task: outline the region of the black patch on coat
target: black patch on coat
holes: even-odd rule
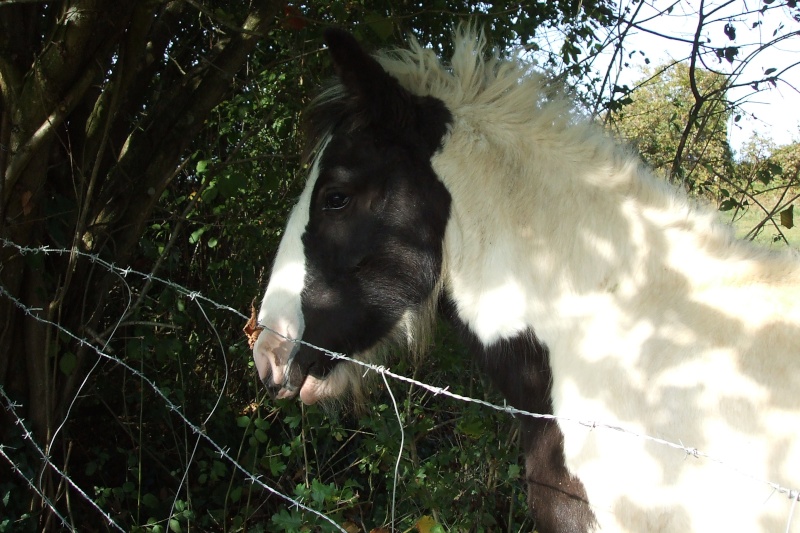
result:
[[[566,466],[563,448],[564,438],[555,420],[520,415],[521,442],[525,463],[529,507],[536,523],[536,531],[543,533],[589,532],[596,528],[596,519],[589,505],[584,486],[578,478],[570,474]],[[457,316],[452,302],[446,301],[442,305],[442,311],[458,330],[472,355],[510,405],[518,409],[539,414],[553,414],[551,394],[552,375],[549,359],[549,349],[529,330],[509,339],[502,339],[487,348]]]

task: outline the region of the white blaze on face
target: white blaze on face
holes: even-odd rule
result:
[[[288,366],[297,347],[293,341],[302,339],[304,324],[301,305],[301,295],[304,288],[306,272],[306,261],[303,244],[301,239],[309,220],[311,197],[319,171],[319,156],[317,156],[310,173],[305,188],[291,214],[276,257],[269,283],[258,314],[258,324],[267,328],[259,335],[253,350],[255,364],[262,381],[271,374],[271,383],[275,385],[283,385],[287,377]],[[278,396],[285,397],[293,395],[296,391],[282,389]],[[322,145],[319,154],[325,149]]]

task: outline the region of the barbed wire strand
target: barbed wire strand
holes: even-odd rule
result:
[[[140,272],[129,267],[123,268],[103,259],[97,255],[77,250],[76,255],[86,258],[93,263],[99,264],[109,270],[118,273],[123,279],[132,274],[138,276],[148,281],[154,281],[172,288],[177,292],[192,299],[197,299],[207,302],[217,309],[230,312],[246,320],[250,318],[237,309],[224,304],[220,304],[203,295],[199,292],[191,290],[176,283],[150,273]],[[72,253],[72,249],[56,248],[46,245],[35,247],[22,246],[5,238],[0,238],[0,244],[17,249],[22,256],[28,253],[37,253],[63,255]]]
[[[0,454],[11,466],[12,472],[16,473],[27,482],[28,486],[37,494],[42,501],[60,521],[63,526],[73,532],[77,531],[57,509],[50,499],[37,487],[32,479],[27,477],[10,457],[5,452],[6,449],[16,449],[12,447],[0,444]],[[0,387],[0,391],[4,391],[2,387]],[[7,411],[11,409],[6,406]]]
[[[795,508],[797,504],[798,500],[800,500],[800,495],[797,495],[792,501],[789,512],[785,533],[790,533],[792,520]]]
[[[400,431],[400,445],[394,471],[394,476],[392,490],[392,497],[391,514],[390,531],[395,531],[395,522],[396,493],[399,474],[400,461],[401,462],[405,439],[405,433],[403,423],[395,397],[387,380],[385,373],[381,373],[384,383],[392,401],[395,413],[397,418]]]
[[[72,410],[84,388],[92,375],[99,365],[102,359],[98,358],[92,366],[86,373],[74,394],[65,412],[63,419],[50,438],[46,448],[49,452],[55,444],[56,439],[70,418]],[[103,344],[103,351],[107,348],[132,303],[132,296],[133,292],[130,286],[125,279],[116,272],[112,270],[111,272],[117,275],[124,286],[128,297],[128,301],[125,310],[120,316],[119,320],[117,320],[111,332]],[[43,482],[44,469],[39,476],[39,484]]]
[[[738,468],[728,462],[701,451],[697,448],[686,446],[680,443],[642,433],[616,425],[590,420],[525,411],[508,405],[501,405],[451,392],[448,387],[441,388],[392,372],[386,368],[353,358],[343,354],[325,349],[302,340],[291,339],[265,327],[269,331],[292,342],[302,344],[326,354],[331,358],[338,359],[359,365],[376,372],[383,376],[387,375],[393,378],[416,386],[429,391],[435,395],[443,395],[463,402],[474,403],[495,410],[511,414],[571,423],[587,427],[592,430],[601,429],[616,431],[625,435],[649,441],[682,451],[688,456],[709,460],[747,479],[766,485],[774,491],[781,494],[786,494],[788,498],[795,501],[800,500],[800,489],[796,489],[785,487],[778,483],[762,479]]]
[[[778,483],[763,479],[744,471],[728,462],[705,453],[696,448],[662,438],[649,435],[616,425],[595,421],[524,411],[508,405],[498,405],[487,401],[465,396],[449,391],[447,387],[438,387],[392,372],[386,368],[353,358],[304,341],[289,338],[260,324],[263,329],[294,343],[300,343],[336,359],[359,365],[384,377],[388,376],[431,392],[436,396],[441,395],[460,401],[473,403],[514,416],[527,416],[581,425],[591,430],[598,429],[614,431],[632,437],[648,441],[682,451],[688,456],[711,461],[743,477],[768,486],[776,493],[785,495],[793,502],[790,510],[789,523],[796,503],[800,498],[800,489],[788,488]],[[83,256],[125,277],[131,273],[147,280],[161,283],[190,298],[205,301],[217,309],[231,312],[245,320],[250,318],[238,310],[227,305],[216,302],[196,291],[191,290],[169,280],[161,278],[150,273],[139,272],[129,267],[121,268],[93,254],[77,251],[78,255]],[[34,247],[21,246],[5,239],[0,239],[1,244],[15,248],[23,255],[27,253],[60,254],[72,253],[69,249],[53,248],[48,246]],[[103,356],[121,364],[146,381],[152,387],[156,387],[148,378],[119,360],[103,353],[83,339],[65,331],[79,343],[88,345]],[[40,320],[46,320],[34,315],[20,302],[15,299],[0,285],[0,294],[5,294],[19,307],[28,314]],[[166,401],[169,408],[173,410],[178,408],[156,388],[158,394]],[[231,458],[229,458],[242,472],[256,480],[249,472]],[[276,491],[270,487],[262,485],[268,490],[285,499],[293,499]],[[195,432],[200,431],[180,413],[176,411]],[[207,436],[206,438],[219,452],[224,451]],[[307,509],[333,523],[329,518],[311,509]],[[51,325],[63,330],[60,325],[48,321]]]
[[[232,465],[249,479],[251,483],[255,483],[269,492],[287,501],[293,506],[306,511],[323,519],[343,533],[348,533],[330,518],[322,513],[279,491],[264,482],[241,465],[225,450],[186,417],[177,405],[170,400],[150,378],[121,360],[110,355],[55,322],[46,319],[36,314],[37,309],[30,309],[8,292],[4,286],[0,284],[0,296],[6,297],[28,316],[56,328],[74,340],[81,346],[85,346],[93,350],[101,357],[108,359],[121,366],[147,384],[163,401],[168,409],[173,412],[195,433],[205,440],[216,450],[219,455],[229,461]],[[61,475],[85,498],[96,505],[91,499],[51,462],[45,453],[36,446],[38,451],[52,467]],[[32,435],[28,437],[32,439]]]
[[[39,446],[31,432],[25,425],[23,420],[17,412],[15,406],[17,406],[7,395],[3,387],[0,385],[0,395],[6,404],[6,410],[10,411],[14,418],[17,425],[22,428],[22,435],[23,439],[29,442],[37,453],[44,461],[48,467],[49,466],[98,511],[106,520],[109,525],[124,533],[125,530],[116,523],[106,511],[105,511],[95,502],[75,483],[60,469],[53,463],[47,453]],[[40,488],[34,485],[33,480],[28,480],[29,484],[38,495],[42,496],[47,506],[52,510],[65,526],[75,531],[74,527],[70,525],[62,515],[58,513],[52,501],[44,497],[43,492]],[[15,464],[8,458],[11,463],[13,468],[19,471]],[[5,290],[1,285],[0,290]]]
[[[216,401],[213,407],[200,425],[200,427],[204,427],[209,422],[216,411],[221,401],[228,382],[229,374],[227,357],[224,345],[218,331],[209,318],[200,302],[197,299],[193,299],[215,336],[222,355],[224,372],[223,384],[220,388]],[[195,442],[193,449],[186,462],[187,466],[184,471],[181,481],[176,489],[174,498],[171,506],[170,515],[174,517],[174,509],[176,507],[181,488],[185,483],[187,487],[187,495],[189,490],[188,485],[189,465],[193,464],[201,439],[199,436]]]

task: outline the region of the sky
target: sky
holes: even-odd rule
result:
[[[787,0],[772,0],[768,5],[762,0],[704,1],[702,6],[706,19],[701,39],[714,47],[737,47],[739,52],[732,64],[725,59],[720,60],[715,56],[707,56],[706,63],[708,67],[729,73],[741,68],[742,59],[755,52],[762,45],[782,36],[790,36],[756,54],[739,75],[738,82],[745,83],[745,87],[731,90],[728,95],[729,99],[742,99],[743,114],[738,122],[729,124],[729,141],[734,151],[740,151],[743,144],[756,132],[780,145],[800,141],[800,23],[791,18],[800,14],[800,8],[790,9],[785,6]],[[645,64],[644,57],[649,58],[651,66],[689,57],[699,18],[700,1],[678,1],[648,0],[634,4],[631,0],[620,0],[620,8],[640,9],[635,17],[642,29],[631,28],[624,41],[625,59],[633,68],[623,69],[620,81],[629,84],[637,79]],[[777,69],[773,75],[785,69],[775,87],[754,94],[750,82],[763,79],[770,68]],[[595,69],[604,68],[611,59],[609,53],[594,64]],[[673,8],[669,14],[663,13],[671,4]],[[759,12],[765,6],[769,9]]]

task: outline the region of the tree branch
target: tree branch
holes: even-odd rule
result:
[[[5,190],[2,200],[3,206],[7,203],[11,190],[34,155],[38,153],[42,146],[53,134],[55,129],[62,124],[64,120],[73,110],[96,77],[102,73],[101,66],[95,62],[93,67],[87,68],[70,90],[54,108],[36,130],[16,152],[12,157],[5,174]]]
[[[244,64],[268,25],[273,21],[277,7],[273,3],[261,1],[242,24],[248,33],[234,35],[210,63],[203,76],[188,95],[183,91],[164,101],[152,115],[152,121],[141,130],[134,131],[127,141],[128,149],[122,154],[110,180],[123,184],[126,190],[107,191],[105,196],[111,200],[95,218],[95,227],[112,223],[111,230],[116,232],[116,244],[123,258],[127,257],[138,242],[145,220],[170,180],[177,162],[190,141],[203,127],[205,119],[230,88],[231,80]],[[189,80],[183,80],[184,88]],[[132,177],[137,184],[133,188]]]
[[[669,181],[674,183],[675,177],[679,171],[685,147],[692,129],[696,122],[700,110],[705,100],[700,93],[697,85],[696,76],[697,60],[700,43],[701,33],[704,26],[705,17],[703,10],[705,2],[701,0],[698,16],[698,21],[694,37],[689,68],[689,74],[690,88],[695,101],[692,105],[686,125],[680,139],[669,174]]]

